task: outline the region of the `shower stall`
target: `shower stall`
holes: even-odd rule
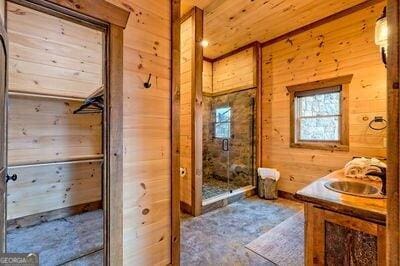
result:
[[[241,91],[209,96],[203,94],[203,184],[202,188],[203,202],[227,197],[240,190],[252,189],[255,185],[255,109],[256,111],[255,100],[256,91],[254,88]]]

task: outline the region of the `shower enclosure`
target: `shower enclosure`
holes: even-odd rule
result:
[[[217,96],[209,96],[203,95],[203,201],[225,195],[229,195],[239,189],[255,185],[255,95],[255,89],[249,89],[247,90],[225,94]]]

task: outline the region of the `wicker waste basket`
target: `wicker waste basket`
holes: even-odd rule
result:
[[[277,199],[278,195],[277,182],[280,176],[280,172],[275,169],[267,168],[259,168],[258,171],[258,196],[262,198],[271,200],[273,199]]]

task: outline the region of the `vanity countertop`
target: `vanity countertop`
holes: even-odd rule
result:
[[[386,199],[379,199],[356,196],[335,192],[325,187],[324,184],[328,181],[334,181],[347,180],[351,179],[344,176],[344,170],[341,169],[317,180],[300,190],[296,192],[295,197],[296,198],[304,202],[314,204],[326,209],[348,215],[384,225],[386,222]],[[357,179],[353,180],[356,181],[371,183],[379,187],[381,182],[373,181],[361,181]]]

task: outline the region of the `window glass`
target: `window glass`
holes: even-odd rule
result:
[[[341,111],[340,101],[341,95],[340,91],[332,91],[334,92],[322,93],[317,93],[313,95],[301,96],[296,97],[297,118],[296,116],[297,124],[297,135],[298,141],[332,141],[336,142],[340,141],[340,128],[341,116],[340,109]]]
[[[216,108],[215,113],[215,137],[218,138],[230,138],[231,115],[231,108],[229,107],[222,107],[220,108]]]

